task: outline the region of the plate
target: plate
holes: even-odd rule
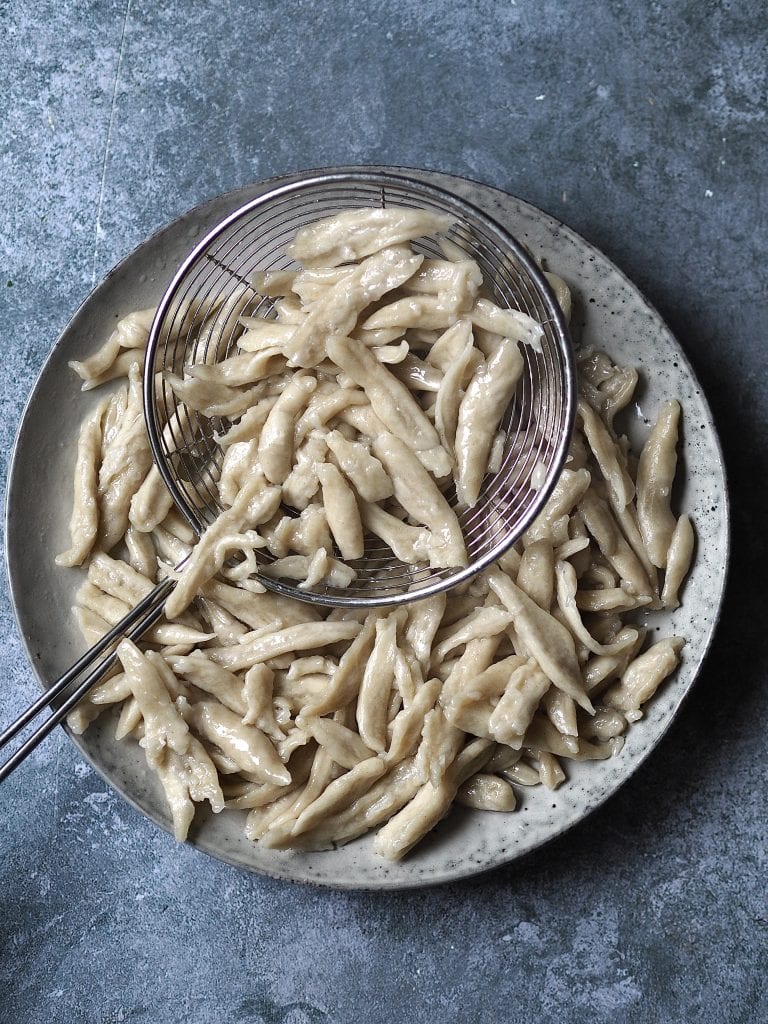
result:
[[[649,617],[649,625],[660,636],[678,634],[688,639],[679,671],[659,690],[643,719],[629,730],[623,752],[608,761],[567,765],[569,782],[553,793],[541,787],[523,792],[520,810],[508,815],[456,809],[402,862],[393,865],[374,855],[370,835],[337,850],[318,853],[290,853],[268,850],[247,840],[243,832],[244,812],[229,811],[217,816],[199,810],[189,841],[204,852],[239,867],[275,877],[341,888],[386,889],[408,888],[454,880],[515,860],[565,832],[610,797],[653,750],[670,724],[695,679],[711,641],[721,602],[728,559],[728,503],[722,456],[711,414],[688,360],[654,309],[606,257],[567,227],[536,208],[501,191],[457,177],[399,168],[378,168],[407,173],[450,190],[488,211],[569,283],[575,295],[573,330],[577,342],[605,348],[617,363],[637,366],[643,381],[627,429],[641,437],[662,401],[677,396],[685,412],[680,459],[685,469],[677,497],[679,506],[691,514],[697,530],[697,553],[679,610]],[[290,175],[253,185],[204,203],[153,235],[111,271],[75,314],[48,357],[25,410],[13,454],[7,496],[7,553],[11,592],[19,628],[35,671],[43,687],[66,669],[82,651],[82,640],[69,611],[82,573],[55,567],[54,555],[68,546],[73,460],[79,423],[97,394],[82,395],[67,360],[86,357],[103,341],[119,316],[157,303],[171,275],[198,238],[231,210],[277,184],[296,179]],[[138,746],[113,740],[114,719],[104,714],[82,737],[69,737],[106,781],[148,818],[171,831],[163,795]]]

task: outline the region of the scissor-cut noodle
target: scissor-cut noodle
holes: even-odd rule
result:
[[[70,521],[71,547],[56,558],[56,565],[69,567],[81,565],[89,554],[96,540],[99,524],[98,481],[102,442],[102,421],[110,400],[106,399],[100,402],[84,420],[79,433],[75,470],[73,508]]]
[[[467,565],[466,547],[456,514],[438,489],[435,482],[413,452],[396,436],[386,431],[375,437],[373,449],[392,479],[395,497],[407,513],[430,530],[429,555],[430,565],[436,567],[453,567]]]
[[[349,561],[362,557],[364,548],[363,529],[357,504],[353,491],[335,465],[327,463],[317,468],[318,477],[321,483],[323,502],[326,512],[330,529],[343,558]]]
[[[640,456],[637,472],[637,509],[640,531],[651,561],[655,566],[664,568],[676,523],[670,507],[671,492],[677,463],[676,451],[680,406],[676,400],[671,400],[663,406]]]
[[[455,447],[458,470],[457,495],[460,501],[472,507],[477,503],[496,431],[515,391],[523,369],[523,358],[514,339],[500,338],[496,348],[475,371],[460,404],[455,439]]]
[[[389,247],[409,242],[421,236],[445,232],[452,222],[450,217],[421,210],[405,208],[384,209],[372,208],[344,212],[315,222],[299,231],[289,249],[290,255],[305,265],[331,267],[367,256]]]
[[[673,609],[679,606],[679,591],[688,572],[693,554],[695,540],[695,536],[690,519],[687,515],[683,515],[678,520],[672,535],[666,558],[666,569],[663,588],[661,595],[661,602],[664,607]]]

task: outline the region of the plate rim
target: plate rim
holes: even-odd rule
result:
[[[397,167],[389,165],[344,165],[309,169],[269,176],[202,200],[151,232],[110,268],[73,311],[45,357],[23,405],[9,456],[4,506],[4,557],[9,596],[16,629],[40,691],[47,689],[20,620],[18,594],[22,579],[11,570],[17,556],[11,552],[9,522],[13,495],[18,485],[20,455],[29,412],[42,380],[75,321],[107,285],[150,242],[181,223],[234,196],[248,194],[308,175],[346,171],[395,171],[439,177],[445,181],[473,185],[512,201],[537,215],[542,214],[583,251],[599,256],[638,297],[674,342],[687,374],[699,390],[723,480],[723,557],[721,581],[708,638],[700,652],[696,671],[650,746],[637,757],[610,790],[602,794],[575,820],[565,823],[522,852],[515,853],[513,847],[490,863],[478,865],[466,860],[458,869],[448,866],[427,876],[401,878],[385,875],[374,883],[300,876],[290,872],[290,860],[286,859],[284,871],[244,863],[224,850],[212,850],[192,836],[185,844],[213,859],[246,872],[288,882],[330,890],[372,892],[412,890],[456,882],[505,867],[523,864],[532,856],[590,818],[621,790],[660,745],[691,695],[709,657],[718,630],[731,567],[731,514],[728,475],[719,433],[707,396],[691,363],[690,358],[653,303],[614,261],[560,218],[506,190],[466,176],[429,168]],[[82,739],[63,724],[64,732],[101,779],[145,818],[172,836],[172,829],[151,810],[145,809],[120,781],[116,781],[87,750]]]

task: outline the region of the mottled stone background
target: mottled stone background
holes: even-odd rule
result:
[[[26,395],[53,340],[94,283],[149,232],[200,200],[256,178],[309,166],[363,162],[431,167],[467,175],[513,192],[562,218],[607,252],[642,288],[675,330],[701,378],[722,433],[734,502],[733,561],[724,619],[705,673],[671,733],[623,791],[584,825],[527,862],[466,883],[402,895],[346,894],[303,888],[246,875],[179,846],[120,801],[78,757],[60,733],[0,790],[0,1021],[4,1024],[107,1022],[269,1024],[438,1021],[645,1022],[760,1022],[768,1019],[766,876],[766,463],[768,384],[766,377],[766,191],[768,34],[761,0],[638,2],[615,0],[445,0],[271,0],[261,3],[119,0],[0,0],[2,133],[0,140],[0,338],[3,360],[0,406],[3,472]],[[19,711],[35,692],[2,587],[2,720]]]

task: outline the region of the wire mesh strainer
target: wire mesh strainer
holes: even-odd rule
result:
[[[425,597],[464,581],[499,557],[531,525],[550,493],[564,464],[573,424],[575,379],[572,353],[564,317],[544,276],[523,246],[484,212],[450,193],[402,176],[371,172],[330,174],[306,178],[273,190],[242,206],[209,232],[183,262],[160,303],[150,335],[145,371],[145,414],[155,460],[177,506],[198,534],[221,513],[217,485],[223,454],[216,440],[231,424],[227,419],[206,417],[182,404],[167,382],[165,370],[181,375],[188,364],[218,362],[237,350],[241,316],[270,317],[274,302],[252,288],[255,272],[296,268],[286,251],[297,231],[311,222],[345,210],[373,206],[421,208],[453,217],[456,223],[445,236],[479,264],[487,293],[498,306],[524,311],[543,326],[540,352],[523,345],[524,369],[516,393],[501,424],[506,436],[502,468],[486,477],[479,501],[473,508],[457,510],[470,562],[465,568],[441,569],[411,566],[398,561],[387,546],[369,535],[363,558],[349,563],[357,575],[349,587],[337,588],[324,584],[301,590],[296,581],[259,576],[265,586],[288,597],[329,605],[383,605]],[[412,247],[429,258],[443,256],[437,238],[421,238]],[[453,486],[444,493],[451,505],[457,505]],[[273,560],[267,552],[258,552],[260,561]],[[284,514],[299,514],[287,507]]]
[[[545,278],[523,246],[482,211],[443,190],[398,175],[359,172],[312,176],[273,190],[238,209],[218,225],[195,247],[177,272],[160,303],[150,335],[145,366],[144,402],[147,427],[155,461],[179,509],[198,534],[221,512],[216,484],[223,457],[215,437],[229,427],[227,420],[205,418],[178,403],[163,371],[182,374],[187,363],[217,362],[236,350],[241,315],[269,317],[272,301],[254,291],[250,280],[255,271],[286,269],[292,265],[285,250],[298,229],[315,220],[345,210],[374,205],[416,207],[450,215],[457,221],[447,237],[479,264],[489,296],[501,307],[520,309],[542,325],[541,351],[524,348],[524,371],[502,423],[507,438],[500,471],[486,477],[478,504],[457,514],[468,549],[469,566],[454,570],[434,570],[402,564],[383,544],[369,543],[363,558],[351,564],[358,575],[351,586],[342,590],[321,586],[308,591],[291,581],[260,576],[265,586],[287,596],[326,605],[389,605],[427,596],[457,584],[489,565],[517,540],[536,517],[554,487],[567,455],[575,411],[574,363],[564,317]],[[59,697],[63,698],[44,721],[0,767],[0,782],[9,775],[117,661],[114,646],[125,635],[137,641],[160,617],[175,580],[167,576],[0,734],[1,749]],[[428,256],[442,255],[437,240],[424,237],[413,247]],[[445,495],[455,505],[453,487]]]

